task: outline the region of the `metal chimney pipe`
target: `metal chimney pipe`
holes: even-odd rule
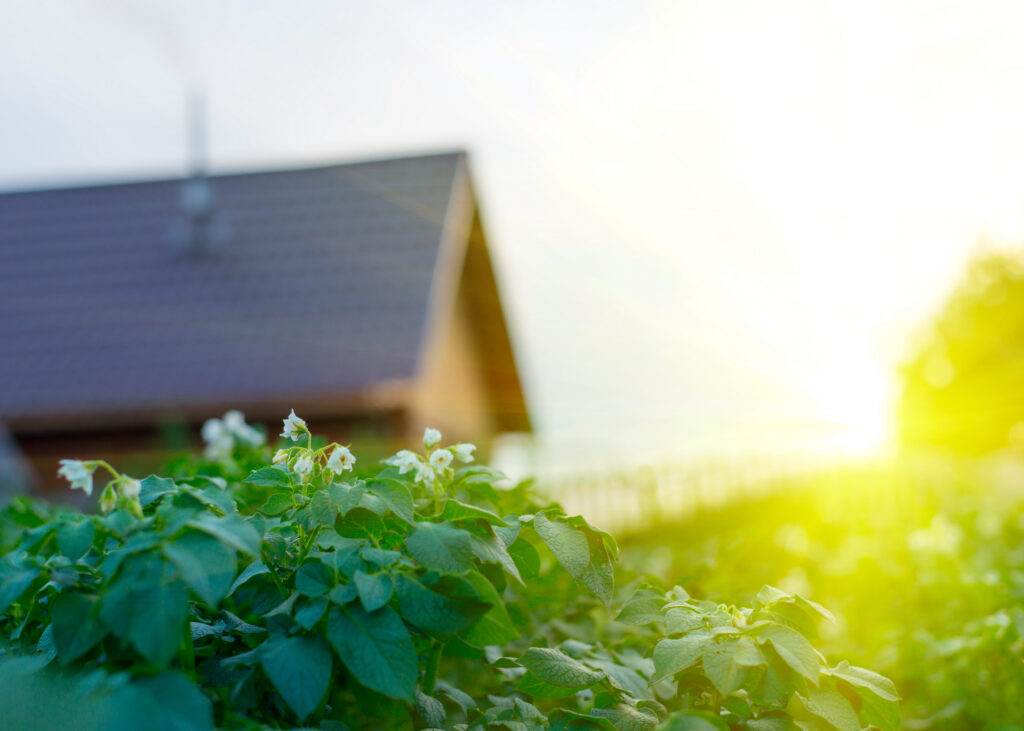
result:
[[[169,243],[178,254],[191,255],[210,253],[224,243],[228,236],[227,222],[215,215],[213,189],[207,174],[206,143],[206,109],[205,96],[200,88],[192,88],[187,97],[187,136],[189,167],[189,174],[181,183],[179,203],[183,221],[173,227],[168,236]]]

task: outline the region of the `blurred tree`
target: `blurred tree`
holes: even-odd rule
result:
[[[964,455],[979,455],[1012,446],[1024,448],[1024,257],[1018,252],[988,253],[977,256],[970,264],[965,277],[921,337],[910,360],[901,369],[902,390],[898,416],[899,439],[903,448],[936,448]]]

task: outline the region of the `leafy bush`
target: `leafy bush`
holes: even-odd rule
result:
[[[803,598],[765,586],[750,609],[694,600],[679,586],[666,591],[635,581],[616,595],[613,576],[618,550],[613,537],[534,495],[528,484],[508,485],[502,474],[473,462],[473,445],[440,446],[441,433],[427,429],[422,452],[401,451],[378,469],[355,471],[355,456],[342,444],[319,445],[294,413],[284,422],[288,445],[273,456],[243,421],[225,418],[237,440],[211,427],[212,463],[193,459],[176,461],[171,476],[133,480],[102,461],[66,461],[61,474],[90,493],[98,470],[111,476],[100,497],[101,515],[83,515],[16,500],[0,519],[0,620],[9,661],[1,667],[9,693],[51,693],[93,710],[99,728],[280,728],[303,724],[324,729],[435,728],[464,729],[676,729],[898,728],[898,696],[888,679],[844,663],[830,667],[809,640],[828,611]]]
[[[751,604],[757,587],[767,583],[814,596],[836,615],[836,624],[824,623],[815,645],[829,657],[843,658],[891,677],[904,697],[901,710],[904,727],[934,731],[995,730],[1024,731],[1020,709],[1024,703],[1024,496],[1020,490],[1022,473],[1019,462],[932,459],[844,466],[788,483],[754,500],[709,508],[672,524],[618,537],[628,559],[663,581],[683,579],[689,592],[705,597],[728,597]]]

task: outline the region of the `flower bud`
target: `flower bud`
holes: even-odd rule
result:
[[[117,494],[112,485],[108,484],[101,495],[99,502],[99,508],[102,513],[107,513],[115,508],[117,501]]]

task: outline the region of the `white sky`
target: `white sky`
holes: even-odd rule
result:
[[[546,445],[563,454],[600,453],[608,462],[822,440],[872,444],[883,430],[893,390],[892,367],[906,352],[907,336],[941,300],[981,235],[1001,244],[1024,236],[1024,6],[1017,3],[770,2],[437,2],[48,0],[0,1],[0,183],[4,187],[181,172],[184,168],[183,94],[189,75],[202,79],[209,101],[213,170],[290,164],[453,147],[469,148],[532,407]]]

